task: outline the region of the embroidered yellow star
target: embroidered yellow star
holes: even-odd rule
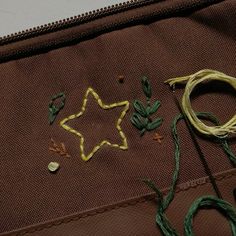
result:
[[[78,114],[74,114],[64,119],[60,122],[61,127],[80,138],[80,147],[81,157],[84,161],[88,161],[103,145],[107,145],[124,150],[128,149],[127,139],[121,128],[121,123],[129,108],[129,103],[128,101],[124,101],[108,105],[104,104],[97,93],[90,87],[86,91],[81,110]],[[88,101],[88,97],[90,93],[91,93],[101,108],[106,110],[111,109],[117,107],[124,106],[124,110],[121,113],[121,114],[116,123],[116,128],[122,140],[122,144],[114,144],[110,142],[107,140],[102,140],[99,144],[94,147],[93,148],[91,152],[86,155],[84,151],[84,147],[85,139],[83,135],[79,132],[68,125],[66,123],[71,120],[74,119],[78,118],[83,115],[86,109],[87,101]]]

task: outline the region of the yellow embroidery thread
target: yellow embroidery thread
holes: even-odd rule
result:
[[[127,139],[121,128],[121,123],[129,108],[129,103],[128,101],[124,101],[108,105],[104,104],[97,93],[90,87],[89,87],[86,92],[81,110],[78,114],[71,115],[60,122],[60,126],[71,133],[79,137],[80,139],[80,147],[81,157],[84,161],[88,161],[103,145],[107,145],[124,150],[128,149]],[[91,93],[101,108],[106,110],[121,106],[125,106],[124,110],[121,113],[121,114],[116,123],[116,129],[117,129],[122,140],[122,144],[121,145],[117,144],[113,144],[107,140],[104,140],[92,149],[92,151],[87,155],[85,155],[84,150],[84,144],[85,140],[83,135],[66,124],[68,121],[73,119],[78,118],[83,115],[84,111],[85,112],[88,99],[88,97],[90,93]]]
[[[191,104],[190,97],[191,93],[196,86],[201,83],[210,81],[215,80],[224,82],[230,84],[236,91],[236,78],[227,75],[221,72],[213,70],[208,69],[204,69],[194,74],[187,76],[176,78],[169,79],[164,82],[167,83],[172,87],[179,83],[180,84],[186,83],[185,91],[182,100],[182,108],[190,122],[200,133],[207,135],[212,136],[212,135],[219,138],[223,138],[227,137],[230,133],[235,134],[236,132],[236,113],[228,122],[221,126],[217,125],[218,126],[207,126],[198,118],[196,114],[193,110]]]

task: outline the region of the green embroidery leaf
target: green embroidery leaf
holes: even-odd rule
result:
[[[147,118],[143,119],[144,128],[145,127],[147,126],[149,121],[148,118]]]
[[[155,113],[155,111],[156,113],[161,104],[160,101],[156,100],[158,101],[153,102],[155,103],[150,107],[148,114],[151,115]]]
[[[147,117],[147,113],[145,108],[141,101],[135,100],[133,104],[134,108],[136,111],[137,112],[143,117]]]
[[[49,122],[51,125],[54,121],[56,117],[57,116],[51,113],[49,115]]]
[[[57,99],[57,98],[61,98],[65,99],[65,94],[62,92],[59,93],[59,94],[52,96],[52,99],[53,101]]]
[[[53,96],[51,99],[50,103],[49,104],[49,124],[52,124],[56,118],[56,117],[60,111],[60,110],[64,108],[65,104],[65,94],[62,92],[58,94]],[[56,99],[60,99],[60,103],[61,104],[57,105],[54,104]]]
[[[142,85],[142,87],[143,91],[147,98],[151,98],[152,94],[151,85],[147,77],[145,76],[143,76],[141,81]]]
[[[157,119],[153,121],[146,126],[146,129],[150,131],[156,129],[157,128],[162,124],[163,120],[162,118],[157,118]]]
[[[143,129],[145,126],[142,121],[142,117],[137,113],[134,113],[131,118],[131,122],[137,129],[142,130],[143,130]]]
[[[146,130],[147,129],[143,128],[140,133],[140,136],[143,136],[145,134]]]
[[[49,111],[50,113],[55,114],[59,112],[59,110],[55,105],[51,105],[53,106],[49,107]]]
[[[49,108],[49,122],[51,125],[54,121],[57,115],[57,114],[59,111],[53,104],[52,107]]]

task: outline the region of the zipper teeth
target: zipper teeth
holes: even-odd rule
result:
[[[24,30],[14,33],[1,37],[0,38],[0,45],[4,45],[13,42],[30,37],[35,36],[39,34],[51,32],[61,29],[65,28],[96,19],[113,13],[119,12],[123,10],[150,4],[153,2],[157,2],[161,0],[130,0],[125,2],[119,3],[109,6],[95,10],[94,10],[71,17],[50,23]]]

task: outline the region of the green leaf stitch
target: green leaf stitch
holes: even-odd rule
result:
[[[152,94],[151,86],[149,81],[147,77],[145,76],[144,75],[141,81],[142,83],[142,88],[144,93],[147,98],[151,98]]]
[[[151,106],[150,99],[152,95],[151,85],[147,77],[143,76],[141,80],[142,86],[143,91],[146,97],[147,104],[145,108],[144,104],[140,101],[138,100],[134,100],[133,105],[135,111],[130,119],[132,124],[139,130],[140,130],[140,135],[142,136],[147,131],[151,131],[157,128],[162,124],[163,120],[162,118],[157,118],[153,121],[151,117],[154,113],[156,113],[161,104],[159,100],[155,101]]]
[[[155,111],[156,113],[161,104],[159,100],[155,101],[154,103],[150,108],[148,114],[151,115],[155,113]]]
[[[138,129],[141,130],[145,127],[142,121],[142,117],[137,113],[134,113],[131,118],[131,121],[134,126]]]
[[[162,124],[163,120],[162,118],[158,118],[153,121],[147,124],[146,129],[149,131],[153,130],[157,128]]]
[[[133,104],[135,110],[143,117],[147,117],[147,113],[145,108],[142,102],[138,100],[135,100]]]
[[[49,124],[51,125],[55,120],[57,116],[61,109],[63,109],[65,105],[65,95],[62,91],[61,93],[57,94],[53,96],[52,96],[51,100],[49,104]],[[60,99],[60,104],[57,106],[54,104],[55,100],[58,100],[56,99]]]
[[[146,130],[146,128],[143,128],[140,133],[140,136],[143,136],[145,134]]]

